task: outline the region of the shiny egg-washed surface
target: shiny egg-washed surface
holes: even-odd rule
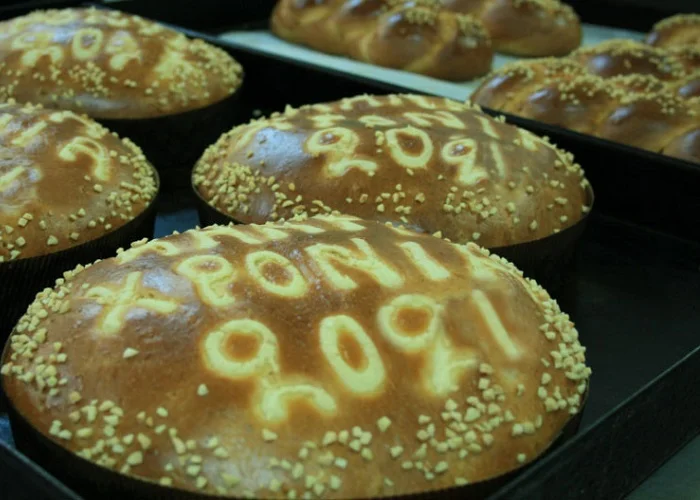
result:
[[[348,56],[358,60],[385,67],[394,68],[448,80],[469,80],[485,74],[490,69],[492,58],[491,42],[482,24],[470,15],[456,13],[442,7],[439,0],[280,0],[272,13],[271,29],[279,37],[323,52]]]
[[[405,225],[420,232],[436,233],[460,243],[475,241],[489,249],[543,238],[575,224],[588,209],[586,196],[587,180],[572,156],[528,132],[492,118],[473,107],[447,99],[415,95],[357,96],[336,102],[293,109],[234,128],[206,151],[193,172],[193,182],[202,198],[219,211],[239,221],[259,223],[294,216],[337,212]]]
[[[517,468],[542,454],[581,406],[590,372],[574,325],[542,288],[525,278],[512,265],[471,243],[463,246],[403,229],[350,217],[320,216],[306,220],[255,226],[214,226],[135,245],[116,257],[67,273],[53,289],[42,291],[16,327],[6,349],[2,367],[4,389],[15,408],[40,432],[82,457],[108,468],[174,487],[233,496],[271,497],[375,497],[430,490],[481,481]]]
[[[191,40],[182,34],[145,19],[116,11],[90,8],[38,11],[0,23],[0,98],[37,103],[84,113],[96,118],[145,118],[172,114],[203,107],[222,100],[237,90],[242,80],[242,68],[226,52],[200,40]]]
[[[580,45],[582,36],[580,21],[574,10],[568,5],[558,0],[439,0],[450,11],[471,15],[483,23],[492,41],[495,51],[503,53],[524,56],[553,56],[566,55]]]
[[[627,40],[612,40],[595,46],[581,48],[565,58],[550,58],[521,61],[507,65],[489,75],[470,98],[476,104],[548,123],[690,161],[700,162],[700,51],[699,47],[683,46],[665,49]]]
[[[678,14],[662,20],[655,24],[647,37],[646,42],[651,45],[667,48],[687,46],[690,47],[700,47],[700,14]]]
[[[32,105],[21,105],[11,102],[0,104],[0,263],[52,253],[96,239],[116,230],[142,213],[155,197],[158,188],[154,169],[145,159],[140,149],[127,139],[121,139],[101,125],[84,115]]]

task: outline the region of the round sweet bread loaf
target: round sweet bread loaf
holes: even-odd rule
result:
[[[442,98],[413,95],[384,96],[361,96],[293,109],[234,128],[206,151],[193,171],[193,183],[202,198],[213,207],[237,221],[258,223],[297,215],[336,212],[401,224],[421,232],[436,233],[460,243],[475,241],[490,249],[543,238],[577,223],[587,209],[587,180],[571,156],[531,133],[487,116],[476,107]]]
[[[38,11],[0,23],[0,99],[14,98],[21,102],[31,102],[85,113],[93,117],[106,119],[145,118],[169,115],[204,107],[222,100],[234,93],[242,82],[242,68],[226,52],[200,40],[191,40],[182,34],[153,22],[116,11],[91,8]]]
[[[681,46],[696,47],[700,47],[700,14],[678,14],[662,20],[655,24],[647,37],[646,42],[651,45],[667,48]]]
[[[95,240],[119,229],[147,209],[157,194],[158,185],[154,169],[145,159],[140,149],[127,139],[122,139],[88,117],[69,111],[60,111],[29,104],[20,105],[12,101],[0,105],[0,263],[49,254]]]
[[[582,406],[590,373],[575,327],[548,293],[504,260],[471,243],[463,246],[389,225],[343,216],[319,216],[306,220],[255,226],[213,226],[135,245],[117,256],[65,274],[55,288],[42,291],[15,328],[2,359],[3,386],[15,411],[39,433],[78,456],[118,472],[174,488],[228,496],[267,498],[368,498],[420,492],[479,482],[518,468],[543,453]]]

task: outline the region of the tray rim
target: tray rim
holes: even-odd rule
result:
[[[502,488],[488,499],[491,500],[507,500],[515,497],[520,489],[525,485],[543,481],[557,474],[561,463],[561,458],[568,453],[575,456],[581,453],[581,443],[589,439],[591,434],[605,430],[615,424],[614,420],[623,410],[653,391],[663,382],[673,381],[683,378],[677,373],[682,369],[693,366],[693,361],[700,367],[700,343],[696,348],[687,353],[655,377],[588,426],[571,439],[538,462],[530,469],[526,471],[519,477]],[[664,457],[662,461],[657,461],[656,468],[662,465],[685,445],[700,436],[700,423],[694,432],[690,432],[687,439],[677,445],[674,452]],[[696,412],[700,418],[700,408],[696,408]],[[516,498],[526,498],[521,495]],[[643,482],[648,476],[642,478]],[[700,368],[695,370],[700,372]]]

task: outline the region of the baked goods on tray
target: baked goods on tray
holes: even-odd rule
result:
[[[473,102],[486,107],[560,126],[693,162],[700,162],[700,47],[683,47],[665,49],[627,40],[613,40],[596,46],[580,48],[567,58],[549,58],[511,63],[490,74],[470,98]]]
[[[231,125],[244,75],[241,66],[225,51],[201,40],[191,39],[179,32],[140,17],[112,10],[89,8],[37,11],[0,23],[0,100],[15,99],[19,102],[31,102],[87,114],[123,137],[128,137],[141,147],[154,166],[161,171],[189,170],[198,153]],[[162,177],[167,185],[187,174]]]
[[[482,24],[471,16],[454,13],[440,6],[439,0],[396,1],[392,0],[280,0],[274,9],[271,20],[271,29],[278,36],[292,42],[302,44],[323,52],[347,56],[369,63],[409,71],[447,80],[470,80],[487,73],[491,67],[492,57],[491,42]]]
[[[105,128],[86,116],[29,104],[22,105],[12,102],[0,104],[0,305],[0,335],[7,332],[37,292],[86,258],[91,261],[114,253],[118,247],[128,245],[135,237],[152,236],[153,223],[142,220],[150,210],[158,190],[158,180],[154,170],[137,146],[127,139],[120,139]]]
[[[350,217],[327,216],[262,226],[215,226],[138,244],[118,256],[69,273],[55,288],[43,291],[18,323],[2,359],[2,383],[18,422],[71,454],[71,464],[89,479],[98,473],[75,456],[107,468],[124,481],[130,477],[164,486],[154,497],[169,497],[174,489],[236,497],[277,498],[368,498],[422,492],[478,483],[523,466],[543,453],[582,408],[590,374],[576,329],[548,293],[504,261],[473,244],[459,246],[434,237]],[[43,334],[27,334],[29,324]]]
[[[579,18],[571,7],[556,0],[278,0],[271,19],[271,30],[282,38],[327,53],[348,56],[364,62],[419,73],[446,80],[470,80],[487,73],[491,64],[493,51],[521,56],[557,56],[567,54],[580,45],[582,34]]]
[[[700,14],[678,14],[662,20],[655,24],[647,36],[646,41],[650,45],[667,48],[682,46],[700,47]]]
[[[127,139],[121,140],[106,129],[84,115],[10,102],[0,105],[0,206],[0,263],[44,255],[83,244],[116,230],[140,214],[154,198],[157,192],[157,181],[153,170],[137,146]]]
[[[241,83],[242,72],[240,66],[224,51],[200,40],[189,39],[183,34],[142,18],[112,10],[90,8],[37,11],[0,23],[0,99],[13,98],[20,102],[32,102],[88,114],[93,118],[140,119],[179,113],[213,104],[233,94]]]
[[[582,32],[579,18],[570,6],[558,0],[440,0],[445,7],[452,11],[472,15],[483,23],[492,41],[494,51],[519,56],[564,56],[576,48],[581,44]]]
[[[502,247],[544,238],[577,224],[591,206],[590,190],[583,171],[570,155],[531,133],[486,115],[474,106],[442,98],[408,94],[383,96],[362,95],[334,102],[293,108],[234,128],[206,150],[193,171],[193,183],[201,198],[222,214],[242,223],[259,223],[296,216],[337,212],[406,226],[417,231],[431,234],[437,232],[455,242],[475,241],[488,248]]]

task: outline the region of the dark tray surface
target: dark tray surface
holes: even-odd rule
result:
[[[569,311],[579,330],[593,373],[591,393],[583,424],[584,428],[631,393],[640,388],[700,344],[700,309],[697,302],[700,295],[700,246],[688,244],[625,225],[613,220],[594,217],[577,253],[576,298],[562,297],[560,302],[564,311]]]
[[[698,465],[700,461],[700,437],[696,437],[692,442],[687,445],[650,477],[632,493],[628,496],[626,500],[667,500],[671,498],[683,498],[690,492],[695,492],[694,500],[700,497],[700,474],[698,474]]]

